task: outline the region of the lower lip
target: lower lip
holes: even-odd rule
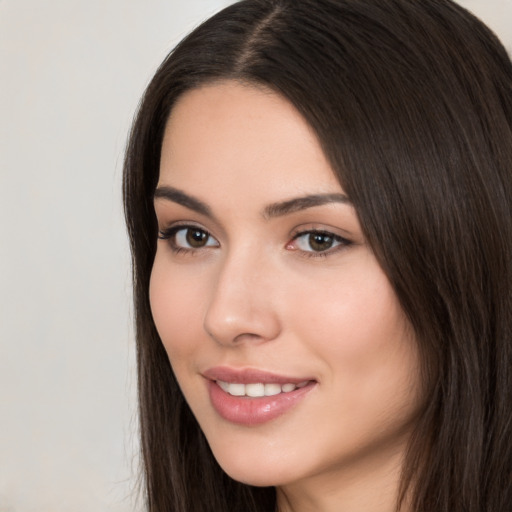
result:
[[[316,383],[312,381],[305,386],[286,393],[281,393],[273,396],[255,397],[245,397],[233,396],[221,389],[215,381],[208,380],[208,384],[210,400],[217,413],[224,419],[232,423],[248,426],[263,424],[279,417],[296,405],[312,390]]]

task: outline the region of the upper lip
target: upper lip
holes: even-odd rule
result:
[[[208,369],[201,374],[206,378],[215,381],[222,381],[230,383],[241,383],[245,384],[256,383],[265,383],[288,384],[286,383],[298,384],[315,379],[308,377],[295,377],[279,375],[268,371],[251,368],[235,368],[224,366],[216,366]]]

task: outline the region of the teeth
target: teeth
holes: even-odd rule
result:
[[[223,381],[217,380],[219,381],[216,381],[219,386],[226,392],[228,392],[229,388],[229,383]]]
[[[230,385],[229,383],[228,393],[229,393],[235,396],[244,396],[246,393],[245,386],[244,384],[236,383],[231,383]]]
[[[270,383],[266,383],[264,387],[265,396],[271,396],[276,395],[281,393],[281,385],[277,384]]]
[[[308,380],[298,384],[288,383],[282,385],[275,383],[251,383],[247,384],[237,383],[229,383],[224,381],[216,380],[217,384],[227,393],[234,396],[243,396],[254,397],[273,396],[282,393],[287,393],[295,390],[295,389],[304,387],[308,384]]]
[[[252,384],[246,384],[245,387],[245,394],[250,397],[260,397],[265,396],[264,385],[265,384],[260,383],[256,383]]]

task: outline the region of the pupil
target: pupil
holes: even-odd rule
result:
[[[201,230],[195,229],[187,229],[186,239],[188,244],[192,247],[202,247],[206,242],[208,237],[207,233]]]
[[[315,251],[323,251],[329,249],[332,245],[333,240],[331,236],[323,234],[311,234],[309,241],[311,248]]]

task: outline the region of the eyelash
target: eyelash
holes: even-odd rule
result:
[[[198,226],[191,224],[187,224],[185,225],[176,225],[163,230],[159,230],[158,239],[164,240],[168,241],[172,251],[176,254],[184,253],[195,254],[198,250],[209,247],[213,247],[210,245],[206,245],[202,247],[195,248],[191,247],[182,247],[176,243],[176,235],[181,231],[196,230],[194,231],[202,233],[206,236],[215,240],[208,231]]]
[[[326,230],[318,229],[308,229],[310,230],[300,231],[294,234],[290,242],[286,244],[287,248],[298,251],[301,256],[309,258],[325,258],[353,244],[353,242],[345,238]],[[315,251],[313,250],[309,251],[298,249],[291,249],[291,244],[296,244],[299,239],[310,235],[323,236],[332,239],[332,242],[338,244],[333,247],[330,247],[323,251]]]
[[[315,229],[308,229],[310,230],[299,231],[295,233],[290,241],[286,244],[286,248],[290,250],[297,251],[302,257],[313,258],[325,258],[353,244],[353,242],[345,238],[325,230]],[[212,247],[217,247],[220,245],[205,245],[197,248],[189,247],[183,247],[177,244],[175,237],[181,231],[194,230],[201,233],[209,239],[216,240],[208,231],[198,226],[188,224],[186,225],[176,225],[164,230],[159,230],[158,239],[164,240],[168,240],[172,251],[176,254],[185,253],[194,254],[201,249]],[[324,251],[307,250],[290,247],[303,237],[312,235],[323,236],[332,239],[332,242],[338,244],[333,247],[330,247]]]

